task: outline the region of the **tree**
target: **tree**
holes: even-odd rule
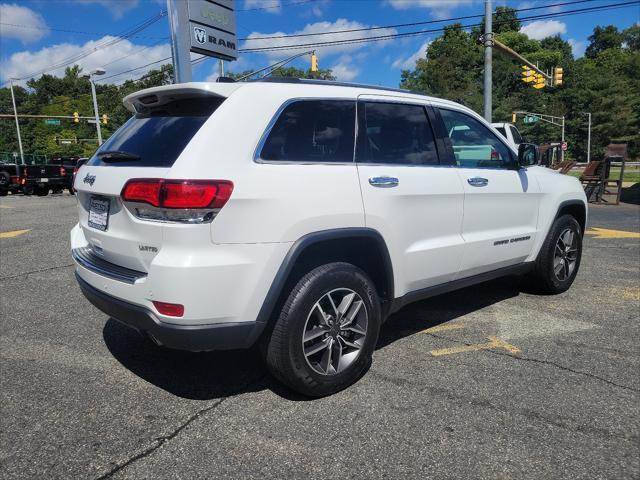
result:
[[[600,53],[609,49],[621,49],[624,37],[622,33],[613,25],[604,27],[596,26],[592,35],[588,39],[590,42],[585,52],[585,56],[589,58],[595,58]]]
[[[521,27],[521,23],[517,15],[517,10],[513,8],[505,6],[497,6],[492,17],[493,29],[493,33],[502,33],[510,31],[519,31]],[[481,23],[479,33],[483,34],[485,30],[485,20],[483,16]]]
[[[270,76],[275,77],[300,78],[307,79],[336,80],[336,78],[333,74],[331,69],[320,69],[316,72],[312,72],[311,69],[305,70],[293,67],[278,67],[270,73]],[[244,77],[251,78],[253,76],[249,76],[253,71],[248,70],[240,73],[228,73],[227,76],[236,80]],[[256,76],[264,75],[265,72],[261,72]]]
[[[640,52],[640,25],[636,24],[624,30],[623,35],[623,39],[625,48],[633,52]]]

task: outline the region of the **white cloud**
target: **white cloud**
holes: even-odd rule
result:
[[[555,20],[538,20],[527,24],[520,29],[520,33],[526,34],[529,38],[539,40],[558,34],[562,34],[566,33],[566,24]]]
[[[251,33],[248,38],[297,34],[310,34],[309,36],[301,37],[275,38],[260,40],[246,40],[241,48],[255,48],[296,45],[302,43],[309,43],[339,41],[393,34],[398,32],[394,29],[387,28],[374,30],[316,35],[323,32],[366,28],[370,26],[356,21],[351,21],[344,19],[339,19],[334,22],[318,22],[306,25],[303,29],[288,33],[282,32],[263,33],[257,32]],[[321,62],[325,56],[361,49],[373,44],[361,43],[315,47]],[[263,52],[271,59],[280,59],[302,51],[298,49],[284,49]],[[384,45],[388,40],[375,42],[373,45]]]
[[[76,0],[82,4],[96,4],[104,7],[110,10],[111,13],[114,18],[120,18],[128,11],[138,6],[139,0]]]
[[[0,4],[0,20],[3,24],[0,27],[0,37],[17,39],[25,43],[35,42],[40,39],[48,33],[48,28],[44,19],[40,14],[26,7],[20,6],[16,4]]]
[[[105,77],[162,59],[171,55],[169,44],[160,45],[149,47],[134,44],[126,39],[114,45],[97,51],[76,62],[85,72],[103,66],[107,72]],[[116,37],[106,36],[101,39],[89,41],[82,45],[66,43],[50,46],[34,52],[24,51],[13,53],[0,64],[1,77],[4,81],[9,78],[21,78],[25,76],[44,69],[51,65],[58,63],[81,53],[89,51],[104,43]],[[143,75],[146,71],[159,68],[162,62],[106,80],[110,83],[116,83]],[[46,73],[57,76],[64,76],[65,66]],[[168,59],[165,63],[171,63]]]
[[[341,81],[350,81],[357,77],[360,72],[358,68],[353,65],[353,60],[350,56],[346,55],[340,58],[338,63],[331,67],[330,67],[334,76]]]
[[[570,45],[571,45],[572,51],[574,57],[577,58],[584,56],[584,54],[586,47],[586,43],[585,41],[581,41],[571,38],[567,40]]]
[[[389,5],[397,10],[404,10],[414,8],[425,8],[430,9],[432,14],[437,18],[441,19],[449,16],[451,11],[460,6],[466,6],[474,3],[474,0],[388,0]]]
[[[398,69],[411,69],[415,68],[416,61],[421,58],[425,58],[427,49],[431,41],[427,39],[413,54],[406,58],[398,58],[392,63],[392,67]]]
[[[267,13],[280,14],[282,10],[282,4],[281,0],[245,0],[244,5],[244,10],[256,9],[260,9]]]

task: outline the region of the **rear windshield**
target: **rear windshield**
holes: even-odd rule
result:
[[[218,97],[203,98],[195,98],[178,100],[138,114],[131,118],[114,133],[97,151],[86,164],[92,166],[108,166],[171,167],[189,142],[210,116],[225,99]],[[134,159],[113,158],[102,160],[98,157],[101,152],[121,152],[140,158]]]

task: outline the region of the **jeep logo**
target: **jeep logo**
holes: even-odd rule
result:
[[[83,180],[83,183],[88,184],[92,187],[94,183],[96,178],[95,175],[90,175],[92,174],[87,173]]]

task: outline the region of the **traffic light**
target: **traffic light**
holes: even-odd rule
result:
[[[516,113],[513,113],[512,116],[512,123],[514,123],[515,125],[516,121]]]
[[[79,123],[80,119],[79,118],[79,114],[78,112],[74,112],[73,115],[73,122],[75,123]]]
[[[541,89],[545,87],[545,79],[543,75],[541,74],[536,74],[535,77],[535,82],[533,86],[533,87],[537,89]]]
[[[314,53],[312,53],[311,58],[311,71],[313,72],[317,72],[318,70],[318,59],[316,54]]]
[[[525,83],[530,83],[535,81],[535,73],[530,67],[522,65],[522,81],[527,82]]]
[[[557,68],[554,68],[553,79],[554,86],[558,86],[562,85],[563,81],[563,68],[559,67],[555,67]]]
[[[103,114],[102,117],[102,124],[107,125],[108,121],[108,116],[107,114]]]

